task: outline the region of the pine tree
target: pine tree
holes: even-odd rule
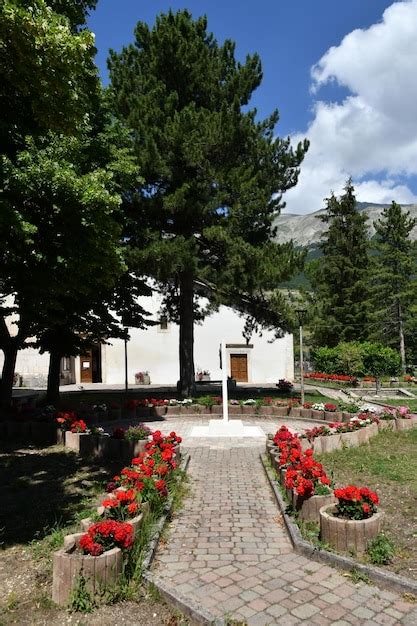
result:
[[[125,236],[139,265],[160,284],[165,296],[164,304],[171,317],[180,327],[179,351],[181,392],[185,395],[192,393],[194,385],[194,366],[193,357],[194,323],[222,302],[227,304],[246,303],[253,313],[268,299],[264,296],[299,267],[300,259],[291,246],[278,246],[273,240],[275,232],[274,221],[282,206],[282,193],[296,184],[299,166],[307,148],[307,141],[293,150],[288,139],[283,140],[275,136],[274,129],[279,117],[276,111],[265,121],[255,121],[256,111],[246,109],[252,93],[263,79],[259,56],[248,56],[242,65],[235,60],[235,45],[227,39],[221,47],[207,29],[205,16],[194,21],[187,10],[159,16],[153,29],[139,22],[135,31],[135,42],[118,54],[111,52],[109,63],[114,110],[132,131],[140,174],[146,182],[125,194],[130,224]],[[197,294],[209,297],[211,308],[202,307]]]
[[[410,233],[417,223],[416,219],[410,218],[410,213],[402,210],[398,204],[394,202],[384,210],[380,219],[373,223],[376,230],[375,244],[376,254],[374,258],[374,269],[372,283],[373,287],[372,294],[376,335],[385,344],[396,348],[400,351],[402,371],[406,372],[406,350],[405,327],[412,327],[412,316],[410,308],[417,301],[417,263],[415,243],[410,240]]]
[[[329,225],[319,245],[323,256],[309,266],[308,272],[314,290],[315,312],[312,327],[315,345],[335,346],[341,341],[363,340],[367,338],[369,319],[369,261],[368,254],[369,242],[367,236],[366,217],[358,211],[353,186],[349,179],[345,187],[344,193],[338,200],[333,193],[326,201],[326,212],[317,217]]]

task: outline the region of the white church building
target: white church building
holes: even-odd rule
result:
[[[61,365],[61,384],[102,383],[121,386],[125,381],[126,355],[129,385],[134,385],[139,372],[148,373],[152,384],[169,385],[176,384],[179,377],[179,327],[159,314],[161,302],[157,294],[151,298],[144,298],[142,304],[145,309],[153,313],[153,318],[159,323],[145,330],[129,328],[129,340],[110,339],[107,344],[94,345],[86,356],[63,358]],[[290,333],[275,341],[273,333],[254,334],[248,344],[243,336],[245,319],[230,308],[221,306],[219,311],[206,318],[203,323],[195,325],[194,358],[196,372],[207,372],[211,380],[221,380],[219,352],[220,342],[225,341],[227,349],[227,373],[239,382],[255,384],[274,383],[283,378],[293,381],[294,375],[293,337]],[[49,358],[49,354],[41,354],[32,347],[19,352],[16,367],[16,371],[25,387],[46,387]],[[0,368],[3,359],[0,351]]]

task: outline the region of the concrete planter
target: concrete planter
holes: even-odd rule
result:
[[[370,427],[364,427],[366,428],[362,428],[357,431],[357,436],[359,444],[360,445],[366,444],[373,435],[373,434]]]
[[[108,416],[109,420],[120,420],[122,416],[122,409],[120,408],[110,408],[108,411]]]
[[[360,520],[350,520],[333,516],[336,509],[335,504],[330,504],[321,508],[319,513],[320,517],[320,537],[322,542],[329,545],[340,552],[349,552],[353,551],[356,554],[364,554],[367,543],[372,539],[380,532],[383,516],[383,512],[378,512],[368,519]]]
[[[167,406],[166,409],[166,415],[177,415],[181,414],[181,409],[182,409],[181,405],[176,405],[174,406]]]
[[[262,415],[272,415],[273,413],[273,408],[271,405],[267,405],[265,406],[260,406],[259,409],[259,414]]]
[[[288,415],[288,407],[280,406],[274,406],[273,409],[273,415],[275,416],[284,417]]]
[[[290,407],[288,415],[291,417],[301,417],[301,410],[303,410],[299,407]]]
[[[96,454],[98,441],[98,437],[94,436],[89,433],[73,433],[70,431],[65,431],[65,446],[69,449],[74,451],[78,454],[82,456],[91,456]]]
[[[223,413],[223,409],[222,405],[215,405],[211,406],[211,414],[216,415],[222,415]]]
[[[342,413],[338,411],[325,411],[324,414],[324,418],[326,422],[334,423],[337,422],[341,422],[342,420]]]
[[[241,409],[240,405],[229,405],[228,408],[229,415],[241,415]]]
[[[351,431],[353,432],[341,433],[341,443],[342,447],[355,447],[359,446],[360,442],[358,432],[360,431]]]
[[[351,418],[355,416],[355,414],[354,413],[342,412],[342,422],[348,422],[352,419]]]
[[[254,415],[257,413],[258,409],[259,408],[255,405],[244,405],[241,407],[241,411],[243,415]]]
[[[311,414],[312,419],[319,420],[324,420],[324,411],[321,411],[312,409],[312,416]]]
[[[52,601],[61,606],[66,606],[69,600],[71,592],[81,574],[85,578],[87,589],[93,594],[97,591],[115,584],[122,573],[123,563],[123,557],[121,549],[116,547],[96,557],[81,554],[76,551],[80,539],[84,533],[79,533],[65,537],[64,548],[54,553],[53,558],[53,570]]]
[[[298,495],[294,489],[293,498],[293,506],[298,513],[300,519],[304,521],[313,521],[318,523],[320,520],[320,508],[336,503],[336,499],[332,493],[325,495],[314,495],[308,498]]]
[[[311,442],[306,438],[304,437],[302,438],[300,438],[301,448],[303,452],[308,449],[313,448],[314,448],[314,443],[317,439],[317,438]]]
[[[310,409],[304,408],[300,408],[300,417],[310,419],[312,415],[312,410]]]
[[[379,424],[378,425],[378,429],[379,431],[388,430],[396,430],[396,426],[395,419],[391,419],[393,420],[380,420]]]
[[[396,430],[399,431],[410,430],[417,424],[416,420],[410,419],[395,419],[396,426]]]
[[[162,417],[166,416],[167,408],[164,404],[164,406],[155,406],[150,408],[150,416],[155,417]]]

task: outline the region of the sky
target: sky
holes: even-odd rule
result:
[[[307,136],[311,143],[296,187],[285,194],[285,213],[309,213],[323,208],[325,199],[332,192],[340,194],[349,175],[353,178],[358,200],[365,202],[388,203],[394,200],[403,204],[417,202],[417,0],[350,0],[346,2],[331,0],[239,0],[199,0],[177,1],[99,0],[97,8],[89,18],[89,26],[96,36],[97,62],[104,84],[108,81],[106,62],[109,47],[117,51],[133,41],[133,31],[137,21],[144,21],[152,26],[158,13],[186,8],[196,17],[206,13],[209,29],[221,43],[227,38],[235,40],[238,59],[258,51],[262,61],[264,77],[250,104],[257,108],[259,118],[265,117],[278,107],[280,120],[276,128],[277,137],[290,136],[294,143]]]

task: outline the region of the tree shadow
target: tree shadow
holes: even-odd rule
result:
[[[34,448],[8,449],[0,452],[0,546],[4,547],[18,543],[26,543],[44,536],[52,527],[69,524],[77,513],[85,507],[85,499],[94,496],[101,482],[103,486],[114,473],[114,468],[90,459],[84,459],[59,447],[55,446],[50,448],[40,449]]]

